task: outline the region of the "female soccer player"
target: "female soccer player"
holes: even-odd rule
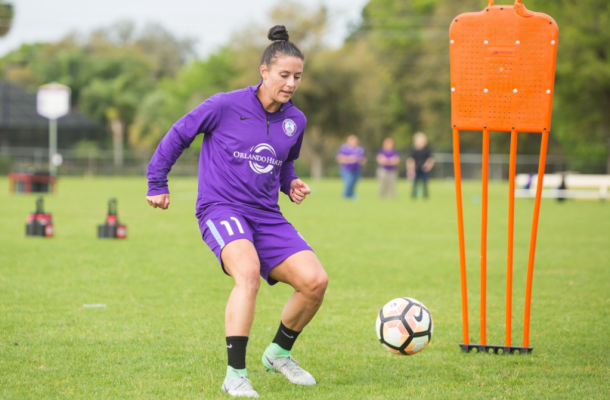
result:
[[[216,256],[224,272],[234,279],[235,285],[229,297],[225,315],[225,327],[228,356],[228,367],[222,390],[233,396],[259,397],[247,377],[245,361],[247,344],[254,315],[256,298],[260,283],[259,275],[271,285],[281,282],[291,285],[295,290],[283,310],[279,328],[273,341],[263,354],[262,362],[269,370],[283,374],[292,384],[313,385],[317,382],[289,354],[299,334],[312,319],[321,305],[328,282],[327,274],[309,245],[281,213],[278,204],[279,189],[299,205],[310,192],[310,188],[295,175],[293,162],[299,156],[307,119],[294,105],[291,99],[299,85],[304,65],[304,56],[297,46],[291,42],[284,26],[274,26],[267,36],[272,42],[263,53],[260,65],[261,82],[255,86],[212,96],[178,121],[161,141],[148,167],[149,187],[147,201],[154,208],[167,209],[170,203],[167,182],[167,174],[180,155],[193,141],[196,135],[204,133],[200,159],[198,193],[196,212],[203,239]]]

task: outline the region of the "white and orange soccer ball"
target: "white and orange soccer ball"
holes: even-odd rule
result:
[[[389,351],[401,355],[412,355],[418,353],[430,343],[433,331],[433,322],[432,317],[428,309],[420,301],[410,298],[397,298],[387,303],[380,311],[377,317],[376,326],[377,335],[382,344],[384,344]]]

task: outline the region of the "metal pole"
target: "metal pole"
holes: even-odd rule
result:
[[[57,176],[57,167],[53,164],[52,160],[53,156],[57,153],[57,119],[50,119],[49,122],[49,172],[51,176]]]
[[[454,168],[456,196],[458,227],[458,231],[460,263],[461,292],[462,298],[462,319],[463,327],[462,331],[463,337],[463,344],[469,344],[468,319],[467,290],[466,264],[465,253],[464,227],[463,214],[461,180],[461,169],[459,143],[459,130],[454,128],[453,133]]]
[[[486,335],[486,294],[487,272],[487,239],[488,217],[488,194],[489,172],[489,131],[484,128],[483,133],[482,166],[482,216],[480,266],[480,313],[480,342],[483,346],[487,344]]]
[[[530,242],[530,247],[528,261],[528,265],[526,285],[524,323],[524,332],[523,347],[529,347],[530,318],[532,286],[535,254],[541,198],[546,161],[546,157],[548,141],[548,133],[546,130],[542,135],[539,166],[536,193]]]
[[[514,234],[514,212],[515,190],[516,161],[517,145],[517,131],[511,130],[511,137],[510,158],[509,173],[509,207],[508,230],[507,267],[506,311],[505,334],[505,346],[511,346],[512,307],[513,266]]]

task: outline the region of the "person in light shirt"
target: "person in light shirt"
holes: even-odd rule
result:
[[[400,162],[399,152],[394,147],[394,140],[388,136],[383,142],[382,147],[377,154],[377,164],[378,162],[377,176],[379,183],[379,194],[380,198],[388,198],[392,199],[396,198],[396,183],[398,175],[398,165]]]

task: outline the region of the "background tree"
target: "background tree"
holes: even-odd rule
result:
[[[174,78],[182,67],[184,65],[195,58],[194,44],[195,40],[190,38],[180,39],[175,36],[158,23],[147,23],[141,30],[137,30],[133,21],[123,20],[108,27],[95,31],[92,37],[104,42],[111,43],[115,48],[134,49],[150,60],[152,70],[156,79],[167,78]]]
[[[330,108],[312,106],[318,104],[338,109],[354,102],[348,90],[356,79],[350,71],[346,75],[334,64],[341,58],[332,55],[325,46],[324,36],[327,30],[327,10],[323,7],[312,9],[293,1],[286,1],[270,13],[271,20],[268,24],[247,26],[232,35],[228,46],[222,48],[204,61],[195,61],[184,67],[175,80],[165,78],[155,92],[149,94],[142,103],[135,123],[130,130],[130,143],[136,147],[154,148],[173,123],[208,97],[218,92],[228,91],[257,84],[260,79],[259,62],[263,50],[268,46],[267,31],[273,24],[285,24],[290,34],[290,39],[301,46],[307,57],[304,83],[296,94],[295,101],[299,107],[305,110],[308,118],[308,133],[304,147],[309,150],[317,175],[321,175],[322,166],[321,159],[326,143],[320,134],[335,136],[344,134],[349,125],[343,130],[337,129],[337,123],[331,116]],[[320,67],[316,67],[316,60],[319,56],[328,60],[319,62]],[[196,150],[202,139],[198,139],[192,147]],[[341,118],[342,122],[351,122],[349,118]]]
[[[158,25],[150,24],[139,30],[130,22],[122,21],[86,36],[72,34],[55,43],[25,45],[0,59],[2,77],[34,90],[41,84],[56,80],[71,87],[73,106],[97,120],[106,122],[118,132],[128,130],[131,147],[153,149],[175,121],[213,94],[256,84],[259,80],[259,58],[268,41],[265,36],[270,26],[277,23],[286,25],[293,41],[302,47],[306,55],[304,82],[293,100],[308,116],[308,130],[298,168],[311,166],[313,176],[321,177],[339,144],[350,132],[359,135],[368,152],[375,152],[384,136],[393,136],[400,150],[410,146],[412,134],[420,130],[428,133],[436,151],[451,151],[448,29],[452,18],[463,12],[480,11],[487,5],[487,0],[370,0],[363,10],[361,19],[340,49],[331,49],[326,45],[329,20],[327,9],[307,6],[294,1],[285,1],[272,11],[269,23],[247,26],[233,33],[225,46],[200,61],[193,56],[192,40],[176,38]],[[552,130],[548,152],[566,156],[572,169],[601,172],[600,164],[607,156],[610,173],[610,112],[610,64],[607,45],[610,40],[610,2],[603,0],[526,0],[528,9],[547,13],[554,17],[560,28]],[[540,141],[537,135],[520,135],[518,153],[538,154]],[[461,145],[464,151],[480,152],[480,132],[464,132]],[[505,134],[492,133],[491,152],[508,153],[509,142]],[[367,172],[374,170],[374,163],[368,163]],[[122,134],[113,135],[121,143]]]
[[[610,173],[610,54],[609,45],[610,41],[610,2],[602,0],[530,0],[525,3],[531,10],[540,10],[553,16],[559,27],[558,53],[553,116],[553,128],[551,136],[555,136],[560,143],[562,151],[568,157],[569,167],[583,172],[592,171],[596,165],[595,161],[607,158],[607,173]]]
[[[13,19],[14,14],[14,10],[12,4],[5,3],[4,0],[0,0],[0,37],[5,36],[9,31],[11,27]]]
[[[69,35],[57,42],[47,44],[25,45],[2,58],[1,64],[5,79],[17,82],[33,91],[41,84],[56,81],[69,86],[72,91],[72,102],[74,107],[95,120],[107,123],[112,135],[112,141],[115,152],[115,165],[121,168],[123,161],[123,147],[125,131],[133,122],[142,99],[156,88],[160,79],[172,79],[192,55],[192,40],[179,40],[158,25],[152,24],[146,25],[142,31],[137,31],[133,23],[124,20],[106,28],[98,30],[85,37],[75,33]]]
[[[131,145],[138,148],[154,149],[162,138],[176,121],[206,99],[215,93],[228,91],[234,88],[232,82],[238,72],[234,64],[235,55],[226,47],[209,57],[206,61],[193,61],[182,69],[174,79],[166,78],[161,81],[156,90],[145,96],[139,106],[135,120],[129,131],[129,140]],[[197,147],[198,140],[194,147]]]
[[[349,134],[356,134],[368,148],[378,146],[388,114],[384,107],[384,100],[386,84],[386,76],[365,43],[355,43],[346,46],[340,50],[321,52],[307,62],[303,82],[295,97],[295,102],[308,118],[308,127],[305,142],[311,163],[312,177],[322,178],[325,160],[331,161],[333,166],[335,150]]]
[[[439,0],[372,0],[363,8],[361,24],[352,34],[348,41],[364,41],[369,43],[369,47],[374,53],[374,58],[389,77],[390,84],[387,88],[384,103],[389,115],[382,129],[396,138],[398,145],[405,144],[414,132],[423,129],[421,118],[420,79],[421,71],[418,63],[424,56],[427,41],[435,38],[425,38],[426,27],[434,22],[432,16]]]
[[[114,161],[116,167],[122,167],[123,161],[123,146],[126,127],[134,120],[136,112],[140,104],[141,98],[151,91],[154,87],[154,83],[148,73],[150,68],[146,59],[130,52],[119,51],[111,56],[107,54],[94,65],[96,72],[93,79],[81,91],[80,107],[84,113],[100,121],[107,120],[113,137]]]

